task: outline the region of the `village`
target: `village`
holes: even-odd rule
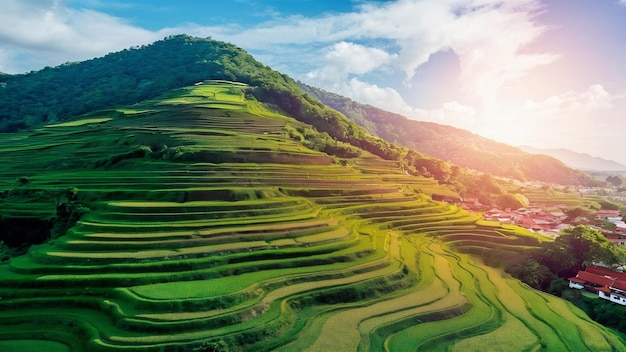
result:
[[[583,215],[572,218],[566,214],[567,209],[566,205],[547,206],[539,204],[517,209],[500,209],[496,207],[486,207],[474,198],[457,199],[442,196],[440,200],[455,204],[467,210],[481,213],[484,220],[493,221],[503,224],[511,224],[523,227],[533,232],[556,237],[563,229],[582,224],[600,232],[611,242],[619,246],[626,246],[626,215],[617,210],[600,209]],[[570,288],[586,291],[598,297],[620,305],[626,306],[626,274],[623,267],[619,270],[615,271],[603,266],[589,265],[583,270],[579,271],[575,277],[568,278]],[[586,188],[577,190],[582,197],[602,195],[605,199],[622,203],[626,202],[626,198],[618,191],[604,188],[600,189],[592,189]]]
[[[563,204],[547,206],[543,204],[533,204],[528,201],[529,207],[514,209],[501,209],[497,207],[481,204],[477,198],[458,198],[433,195],[433,199],[457,205],[469,211],[481,213],[484,220],[493,221],[502,224],[511,224],[526,228],[532,232],[554,237],[558,236],[559,232],[564,229],[581,224],[601,232],[609,241],[619,246],[626,246],[626,215],[617,210],[609,210],[605,209],[593,210],[589,209],[588,213],[571,218],[567,213],[569,207]],[[602,195],[608,200],[625,203],[626,199],[617,189],[603,188],[582,188],[577,191],[583,197],[588,197]]]
[[[502,210],[494,207],[483,214],[484,220],[496,221],[502,224],[514,224],[525,228],[531,231],[550,236],[557,236],[562,229],[580,224],[584,224],[589,227],[599,231],[609,240],[615,244],[621,246],[626,246],[626,224],[623,220],[623,217],[619,210],[598,210],[591,218],[587,217],[578,217],[568,222],[568,217],[562,210],[554,211],[548,211],[540,207],[530,207],[528,208],[521,208],[514,210],[508,209]],[[615,226],[607,226],[613,229],[608,229],[601,224],[609,222]]]

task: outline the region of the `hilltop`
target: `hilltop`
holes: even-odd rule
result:
[[[240,82],[212,80],[170,91],[139,103],[94,111],[74,118],[7,135],[0,143],[0,200],[0,221],[18,221],[25,227],[50,225],[47,239],[24,254],[0,265],[0,350],[89,351],[304,351],[463,350],[489,348],[519,350],[616,350],[624,347],[623,336],[592,321],[566,300],[536,291],[503,273],[498,267],[514,267],[526,274],[527,257],[547,244],[566,245],[516,227],[487,221],[455,205],[432,200],[431,195],[451,191],[432,178],[408,175],[394,160],[386,160],[362,148],[344,143],[279,110],[275,103],[257,99],[257,87]]]

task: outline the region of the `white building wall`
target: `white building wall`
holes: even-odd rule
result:
[[[570,281],[569,283],[569,287],[572,288],[578,289],[582,289],[585,287],[581,284]]]
[[[619,295],[611,294],[610,299],[610,301],[623,305],[626,305],[626,298],[623,296]]]

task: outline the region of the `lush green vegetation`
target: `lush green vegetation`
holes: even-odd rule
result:
[[[430,156],[464,167],[495,175],[523,180],[534,180],[567,185],[575,184],[592,185],[600,183],[581,172],[570,169],[558,160],[544,155],[530,154],[513,147],[487,139],[458,128],[429,122],[410,120],[403,116],[385,111],[369,105],[364,105],[341,96],[299,83],[303,90],[319,99],[325,104],[339,111],[369,132],[395,144],[402,145]]]
[[[439,183],[449,185],[453,193],[465,196],[480,196],[485,204],[503,203],[504,192],[501,187],[495,192],[489,191],[490,185],[480,176],[444,161],[407,148],[396,145],[372,135],[340,113],[323,104],[311,94],[304,93],[292,79],[261,64],[241,49],[227,43],[206,39],[180,35],[166,38],[150,45],[129,49],[80,63],[71,63],[22,75],[5,75],[0,78],[0,132],[9,132],[31,127],[47,125],[51,128],[64,127],[68,118],[96,110],[113,108],[122,104],[130,104],[165,93],[166,91],[210,79],[224,79],[248,84],[247,98],[263,101],[271,111],[287,114],[306,124],[299,127],[289,126],[288,133],[307,147],[332,154],[340,158],[353,157],[363,149],[383,159],[395,161],[395,165],[409,174],[435,178]],[[87,116],[79,122],[68,123],[92,126],[105,123],[111,118],[124,116],[124,111],[109,110],[103,113]],[[542,173],[504,174],[520,178],[546,179],[540,174],[552,169],[553,164],[538,162],[531,165]],[[99,162],[112,164],[122,159],[144,155],[147,150],[137,149]],[[446,130],[437,135],[442,138],[435,149],[440,151],[442,145],[453,145],[449,138],[461,140]],[[408,132],[416,129],[394,120],[389,122],[390,128],[398,127]],[[560,169],[556,181],[572,181],[569,171]],[[485,158],[490,164],[504,165],[502,161],[492,162],[501,151],[495,148],[496,153]],[[498,174],[493,170],[473,164],[472,168]],[[213,108],[232,108],[232,101]],[[347,114],[354,119],[354,114],[329,104]],[[423,150],[431,155],[439,155],[429,150]],[[452,160],[459,165],[466,165],[458,160]],[[224,99],[211,95],[208,99]],[[398,140],[399,144],[411,145]],[[472,144],[463,142],[464,147]],[[377,131],[369,129],[388,139]],[[165,143],[169,148],[175,145]]]
[[[520,277],[531,286],[548,291],[553,280],[564,279],[575,276],[579,270],[584,270],[585,266],[600,262],[607,265],[622,264],[626,262],[626,252],[621,248],[614,245],[603,236],[600,232],[584,226],[579,226],[563,230],[560,236],[553,242],[545,245],[529,253],[527,257],[510,269],[515,276]],[[560,295],[561,292],[553,292]]]
[[[626,314],[626,307],[618,305],[600,298],[596,295],[592,295],[588,293],[575,290],[563,290],[563,296],[587,313],[593,320],[626,334],[626,323],[623,318]]]
[[[11,167],[0,168],[0,216],[6,221],[27,214],[48,221],[51,239],[0,265],[0,348],[87,351],[128,351],[405,350],[475,350],[512,348],[518,350],[620,350],[626,345],[622,336],[594,322],[569,302],[538,292],[476,258],[475,253],[494,266],[544,246],[550,240],[516,228],[487,223],[459,207],[432,200],[431,194],[455,194],[433,178],[408,175],[397,163],[340,141],[257,101],[253,86],[218,81],[174,90],[156,98],[123,108],[95,111],[68,121],[8,135],[0,141],[0,162]]]

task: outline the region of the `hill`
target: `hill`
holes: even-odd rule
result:
[[[243,50],[227,43],[184,35],[176,35],[143,47],[126,50],[79,63],[71,63],[22,75],[9,75],[2,78],[0,89],[0,132],[11,132],[48,123],[62,122],[72,117],[97,109],[107,108],[121,104],[131,104],[163,93],[168,90],[190,85],[209,79],[222,79],[241,82],[253,87],[249,94],[272,105],[275,110],[286,113],[339,141],[364,149],[387,160],[394,160],[409,173],[435,176],[440,182],[448,182],[451,175],[451,166],[437,159],[392,144],[382,139],[371,135],[341,114],[301,91],[292,79],[261,64]]]
[[[48,240],[0,266],[0,350],[91,351],[332,351],[477,350],[618,350],[624,347],[622,336],[593,322],[568,301],[536,291],[483,262],[499,265],[514,265],[528,251],[542,246],[547,239],[511,226],[487,222],[455,205],[433,201],[429,195],[447,190],[432,178],[407,175],[393,160],[385,160],[357,147],[346,147],[334,138],[327,141],[343,150],[341,157],[319,150],[317,141],[330,138],[291,116],[276,111],[274,104],[255,99],[255,87],[239,82],[211,81],[174,90],[137,104],[93,111],[77,118],[3,136],[0,148],[0,222],[48,228]],[[12,237],[27,235],[28,231],[16,231]]]
[[[317,98],[303,92],[291,78],[273,70],[257,61],[243,50],[230,44],[214,40],[180,35],[169,37],[149,45],[122,51],[79,63],[70,63],[21,75],[3,75],[0,79],[0,132],[10,132],[51,123],[62,122],[71,117],[120,104],[131,104],[163,93],[168,90],[190,85],[208,79],[235,80],[255,87],[250,93],[258,99],[274,104],[276,109],[289,114],[340,141],[369,151],[387,160],[395,160],[401,168],[410,173],[435,177],[440,183],[450,183],[459,170],[442,160],[449,160],[456,165],[502,176],[567,184],[587,184],[595,182],[581,173],[576,173],[550,158],[519,153],[516,149],[446,126],[409,121],[402,117],[337,97],[326,99],[331,95],[311,92],[325,100],[328,105],[344,113],[367,129],[357,126],[343,115],[321,103]],[[340,105],[348,103],[354,108],[345,109]],[[401,148],[387,141],[413,148]],[[376,134],[384,139],[373,137],[370,133]]]
[[[624,165],[615,161],[592,156],[585,153],[580,153],[565,149],[545,149],[528,146],[520,146],[519,148],[529,153],[536,154],[542,154],[550,156],[557,159],[572,168],[583,170],[606,171],[626,171],[626,165]]]
[[[571,169],[558,160],[552,157],[527,153],[520,149],[479,136],[462,129],[430,122],[418,121],[371,106],[358,103],[348,98],[300,83],[300,87],[306,92],[314,96],[327,105],[339,111],[371,133],[393,143],[405,146],[420,152],[460,166],[499,176],[513,178],[520,180],[535,180],[559,184],[582,184],[589,185],[594,183],[591,178],[581,172]]]

